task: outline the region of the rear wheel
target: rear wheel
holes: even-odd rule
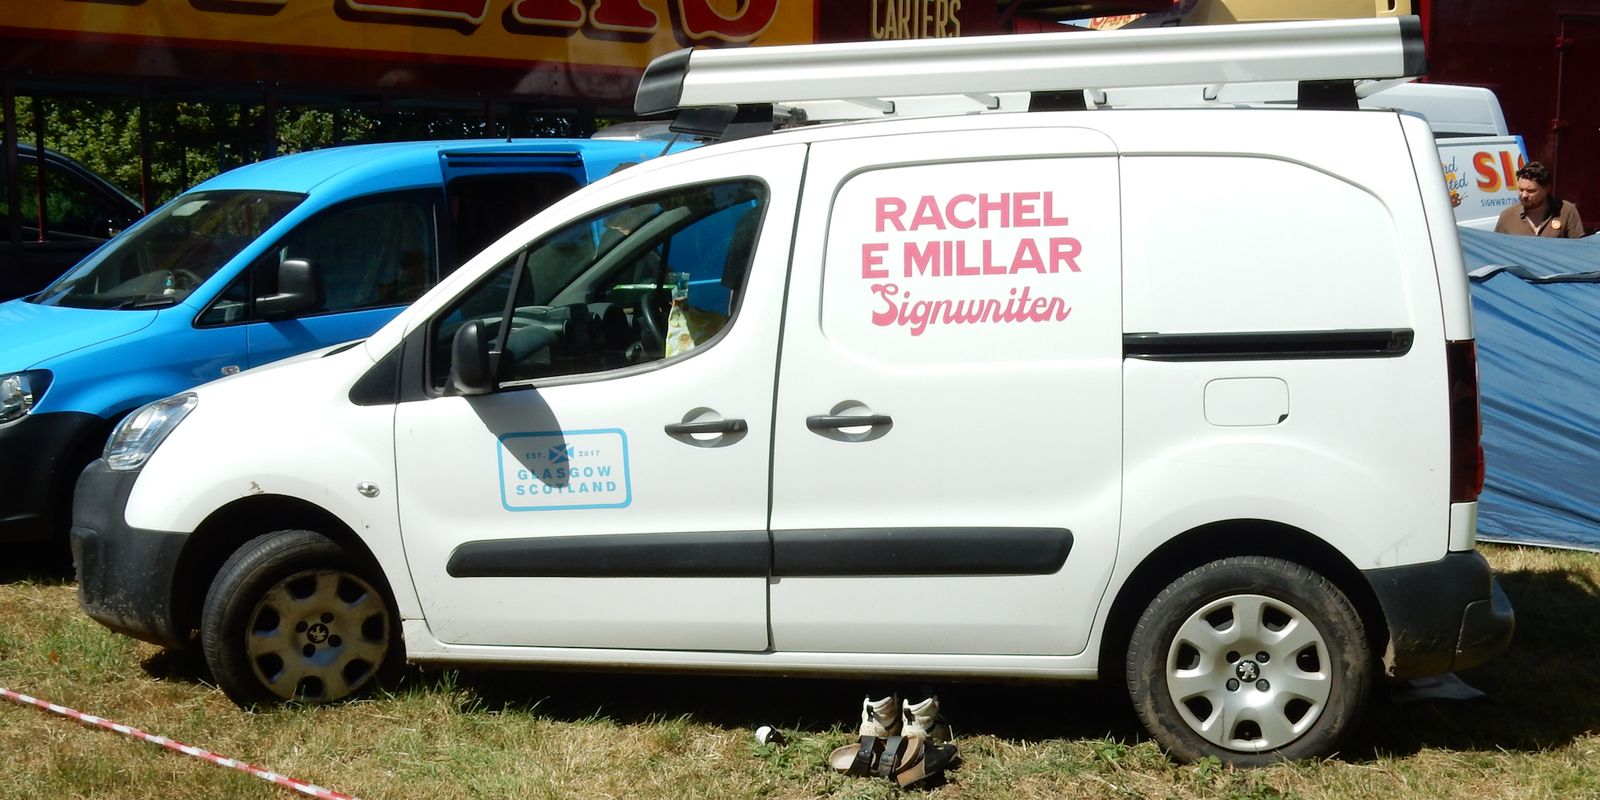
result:
[[[1131,638],[1126,669],[1129,690],[1143,725],[1174,757],[1187,762],[1210,756],[1232,765],[1245,766],[1328,755],[1355,724],[1368,701],[1373,672],[1372,656],[1359,617],[1345,595],[1326,578],[1300,565],[1271,557],[1234,557],[1206,564],[1176,579],[1148,605]]]
[[[211,585],[201,615],[201,640],[205,659],[219,685],[230,698],[242,705],[291,702],[330,703],[358,695],[398,668],[403,657],[393,603],[379,590],[374,569],[361,563],[334,542],[313,531],[280,531],[253,539],[227,560]]]

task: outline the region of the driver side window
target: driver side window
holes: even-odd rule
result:
[[[552,232],[504,262],[434,321],[431,333],[430,373],[435,390],[447,385],[453,338],[462,326],[475,321],[481,325],[496,383],[502,385],[552,377],[595,373],[683,356],[713,343],[731,323],[750,262],[766,197],[765,186],[749,179],[681,188],[631,201]]]
[[[258,320],[252,309],[252,298],[276,293],[279,264],[291,258],[307,260],[315,266],[325,294],[323,307],[307,314],[332,313],[406,304],[416,299],[432,284],[437,251],[433,221],[433,192],[405,192],[364,199],[327,209],[291,230],[282,240],[231,283],[199,318],[200,325],[221,325]]]

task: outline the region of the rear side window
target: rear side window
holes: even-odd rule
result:
[[[578,180],[570,175],[553,172],[539,173],[483,175],[460,177],[450,181],[447,188],[450,219],[456,240],[458,259],[446,272],[468,259],[532,216],[580,187]]]
[[[126,202],[113,196],[104,188],[93,184],[81,176],[47,162],[44,176],[45,222],[48,239],[105,239],[118,232],[135,218]],[[25,233],[36,235],[38,230],[38,168],[35,162],[25,162],[20,167],[21,211],[20,223]],[[0,223],[9,218],[9,204],[7,194],[0,190]]]
[[[1403,327],[1409,318],[1396,230],[1388,209],[1375,195],[1342,179],[1301,164],[1265,157],[1124,157],[1121,172],[1126,203],[1124,301],[1127,331],[1174,333],[1213,333]]]

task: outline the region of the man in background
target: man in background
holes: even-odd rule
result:
[[[1550,192],[1553,177],[1551,171],[1540,162],[1530,162],[1517,172],[1520,205],[1506,208],[1500,215],[1494,230],[1498,233],[1549,238],[1578,238],[1584,236],[1585,232],[1578,211],[1573,203],[1559,199]]]

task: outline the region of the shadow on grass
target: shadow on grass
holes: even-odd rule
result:
[[[1004,739],[1107,738],[1131,743],[1143,736],[1124,693],[1093,683],[1054,685],[946,683],[890,678],[878,680],[687,675],[654,673],[624,674],[494,670],[462,670],[448,679],[456,688],[468,690],[482,707],[523,712],[554,720],[573,722],[600,718],[627,724],[686,717],[697,722],[737,729],[771,725],[787,731],[823,732],[838,727],[852,732],[859,723],[863,697],[879,698],[893,692],[914,702],[936,693],[943,711],[959,735],[992,735]],[[423,690],[440,684],[440,673],[424,672],[409,676]]]
[[[1122,690],[1095,683],[1047,684],[947,683],[898,678],[848,679],[721,676],[645,672],[615,673],[514,669],[423,670],[409,667],[396,690],[403,692],[465,692],[463,706],[516,712],[566,722],[602,719],[624,725],[680,718],[733,729],[770,725],[793,732],[852,731],[858,723],[862,697],[896,693],[914,701],[935,693],[958,735],[990,735],[1008,740],[1107,739],[1132,744],[1146,739]],[[1472,702],[1435,700],[1396,704],[1380,697],[1347,743],[1341,758],[1352,762],[1413,754],[1426,749],[1538,751],[1561,746],[1600,730],[1600,586],[1584,572],[1569,570],[1524,570],[1497,574],[1517,612],[1517,631],[1509,651],[1460,677],[1492,698]],[[163,652],[145,661],[145,672],[158,679],[205,683],[205,668],[195,655]]]
[[[59,585],[71,583],[74,579],[73,565],[69,551],[64,544],[56,543],[5,544],[5,555],[0,560],[0,584],[6,584],[27,582],[43,585]]]
[[[1569,570],[1541,571],[1526,570],[1496,574],[1518,615],[1510,648],[1485,664],[1461,674],[1464,682],[1489,694],[1487,701],[1426,701],[1402,704],[1379,702],[1371,708],[1365,723],[1350,742],[1345,755],[1356,760],[1382,755],[1407,755],[1425,749],[1538,751],[1567,744],[1577,737],[1600,732],[1600,601],[1600,587],[1586,574]]]
[[[1109,739],[1131,743],[1144,737],[1123,691],[1094,683],[1030,684],[934,683],[912,679],[873,680],[700,675],[654,672],[571,672],[529,668],[426,670],[412,666],[390,688],[400,693],[465,691],[464,708],[517,712],[561,722],[605,720],[624,725],[682,718],[720,727],[753,729],[766,724],[788,731],[824,732],[837,727],[853,732],[859,723],[862,697],[880,698],[893,691],[914,702],[936,693],[946,716],[960,735],[989,735],[1012,740],[1041,740],[1055,738]],[[158,680],[210,685],[210,675],[197,647],[184,651],[162,650],[141,663],[146,674]]]
[[[483,707],[520,711],[566,722],[602,718],[625,724],[680,717],[731,728],[753,728],[767,723],[783,729],[814,732],[855,728],[863,696],[881,697],[893,690],[914,701],[935,692],[958,733],[1021,740],[1106,738],[1131,743],[1146,739],[1122,691],[1099,684],[1024,685],[922,682],[915,679],[852,680],[809,678],[723,677],[647,673],[615,674],[465,669],[444,680],[437,672],[412,672],[407,682],[424,690],[446,683],[467,691]],[[1600,731],[1600,587],[1587,574],[1574,570],[1522,571],[1497,574],[1517,613],[1517,629],[1511,648],[1486,664],[1461,674],[1467,683],[1489,694],[1488,701],[1429,700],[1398,704],[1379,697],[1341,755],[1350,762],[1413,754],[1425,749],[1541,751]]]

